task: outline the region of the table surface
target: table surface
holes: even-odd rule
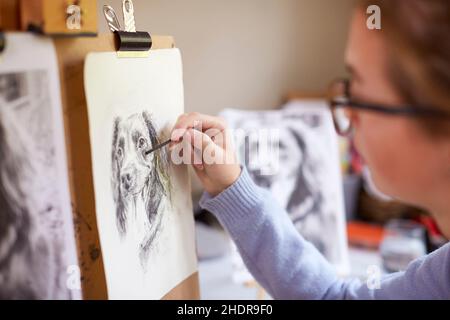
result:
[[[199,261],[199,267],[200,289],[201,299],[210,300],[210,299],[227,300],[235,299],[238,300],[252,300],[257,299],[258,293],[258,289],[254,287],[247,287],[244,285],[233,281],[232,255],[228,253],[220,257]],[[381,257],[377,251],[368,250],[357,248],[349,248],[349,255],[351,270],[349,278],[358,278],[364,282],[368,279],[368,267],[373,266],[378,266],[382,271],[381,264]]]

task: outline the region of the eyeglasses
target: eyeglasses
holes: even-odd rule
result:
[[[347,79],[338,79],[331,84],[329,88],[328,98],[333,117],[333,121],[337,132],[341,135],[346,136],[352,133],[352,123],[351,110],[364,110],[374,112],[383,113],[387,115],[396,116],[425,117],[450,120],[450,114],[444,111],[439,109],[420,106],[392,106],[373,104],[360,102],[352,99],[350,89],[350,81]]]

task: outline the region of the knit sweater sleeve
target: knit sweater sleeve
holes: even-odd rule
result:
[[[200,201],[200,205],[214,214],[232,237],[247,267],[254,277],[268,292],[273,298],[281,299],[415,299],[450,298],[450,248],[448,244],[430,256],[412,262],[405,272],[399,272],[380,279],[380,285],[370,289],[366,284],[356,280],[343,280],[337,277],[333,268],[313,245],[304,239],[294,227],[286,211],[280,207],[270,193],[254,184],[247,171],[243,169],[240,177],[235,183],[216,197],[204,193]]]

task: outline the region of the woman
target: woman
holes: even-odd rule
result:
[[[346,58],[351,76],[350,82],[340,81],[333,85],[332,108],[339,133],[352,133],[358,150],[371,170],[374,181],[381,191],[400,200],[430,210],[445,236],[450,237],[450,1],[446,0],[377,0],[360,3],[354,13]],[[193,165],[206,191],[200,205],[214,213],[234,239],[249,270],[274,298],[303,299],[450,299],[450,243],[427,256],[412,262],[405,272],[398,272],[382,278],[379,289],[372,289],[357,280],[345,281],[338,278],[329,264],[316,250],[297,233],[286,214],[267,192],[254,185],[247,172],[235,163],[219,164],[204,164]],[[213,148],[216,154],[233,154],[232,146],[218,142],[202,132],[192,129],[195,123],[201,122],[204,130],[211,128],[224,131],[226,125],[218,118],[190,113],[179,118],[172,136],[173,145],[182,140],[193,145],[194,138],[200,138],[204,147]],[[381,7],[382,30],[369,30],[366,26],[366,9],[371,3]]]

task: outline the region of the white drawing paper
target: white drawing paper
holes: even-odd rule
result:
[[[178,49],[153,50],[148,58],[117,58],[116,53],[93,53],[88,55],[85,66],[85,87],[88,107],[97,219],[107,282],[108,294],[111,299],[159,299],[197,270],[194,226],[189,177],[186,166],[176,166],[169,161],[167,146],[147,155],[153,147],[169,138],[171,129],[177,118],[184,111],[184,100],[181,57]]]
[[[0,299],[81,299],[79,275],[67,171],[62,112],[56,54],[51,40],[37,37],[28,34],[6,33],[6,49],[1,56],[0,67]]]
[[[294,102],[279,110],[263,111],[245,111],[228,109],[220,114],[225,118],[231,129],[241,129],[245,134],[236,135],[236,144],[241,161],[256,184],[271,191],[275,198],[286,210],[300,234],[315,245],[318,250],[334,265],[339,274],[344,275],[349,272],[349,268],[342,184],[337,138],[333,125],[331,115],[325,102],[313,101]],[[240,271],[238,278],[246,278]],[[236,263],[237,267],[242,270],[242,264]],[[275,143],[280,148],[275,148]]]

